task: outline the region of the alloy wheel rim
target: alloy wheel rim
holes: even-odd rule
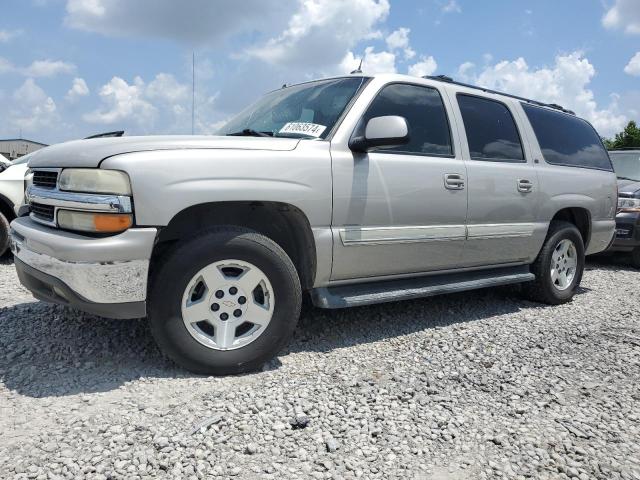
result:
[[[558,290],[563,291],[570,287],[575,277],[578,263],[576,246],[570,239],[563,239],[558,243],[553,252],[551,258],[551,267],[550,274],[553,285]]]
[[[216,350],[232,350],[246,346],[263,334],[272,319],[275,301],[272,286],[264,272],[251,263],[239,260],[231,259],[212,263],[195,274],[187,284],[182,297],[181,310],[183,322],[192,337],[204,346]]]

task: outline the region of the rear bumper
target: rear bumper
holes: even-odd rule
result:
[[[600,220],[592,222],[591,237],[586,251],[586,255],[596,254],[605,251],[609,247],[615,235],[615,221],[611,220]]]
[[[145,316],[149,262],[157,231],[153,228],[131,229],[118,235],[101,238],[88,237],[43,226],[28,218],[22,217],[11,223],[11,247],[16,260],[15,264],[21,283],[41,300],[67,305],[98,315],[115,318],[135,318]]]

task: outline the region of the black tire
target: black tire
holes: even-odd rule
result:
[[[9,222],[4,214],[0,213],[0,256],[3,256],[7,251],[9,247],[9,230],[10,232]]]
[[[568,302],[572,299],[580,283],[584,271],[585,259],[584,243],[581,234],[574,224],[562,221],[552,221],[545,242],[536,260],[531,266],[531,271],[537,277],[534,281],[523,284],[523,292],[526,297],[531,300],[552,305],[556,305]],[[558,289],[551,279],[551,261],[553,252],[563,239],[571,240],[576,248],[577,258],[576,272],[570,285],[564,290]]]
[[[640,247],[636,247],[631,253],[631,265],[635,268],[640,269]]]
[[[251,230],[235,227],[221,227],[203,233],[173,248],[163,256],[153,274],[148,299],[148,314],[152,333],[161,350],[179,365],[196,374],[217,375],[237,374],[258,369],[277,354],[287,343],[294,331],[300,315],[302,293],[299,278],[292,262],[285,252],[272,240]],[[225,259],[234,259],[252,263],[264,272],[272,286],[275,299],[273,315],[264,332],[248,345],[234,350],[217,350],[206,346],[195,340],[188,331],[182,319],[181,307],[182,297],[188,283],[197,272],[206,266]]]

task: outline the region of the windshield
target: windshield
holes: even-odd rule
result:
[[[268,94],[230,120],[218,133],[222,135],[244,135],[301,138],[326,138],[350,101],[368,79],[361,77],[348,77],[307,83],[283,88]]]
[[[609,152],[614,168],[614,170],[618,178],[640,181],[640,151],[635,151],[633,152]]]

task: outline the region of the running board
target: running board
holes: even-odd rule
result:
[[[335,309],[413,299],[482,288],[533,281],[536,277],[529,270],[529,266],[518,266],[460,273],[435,275],[402,279],[316,288],[311,291],[312,301],[317,308]]]

